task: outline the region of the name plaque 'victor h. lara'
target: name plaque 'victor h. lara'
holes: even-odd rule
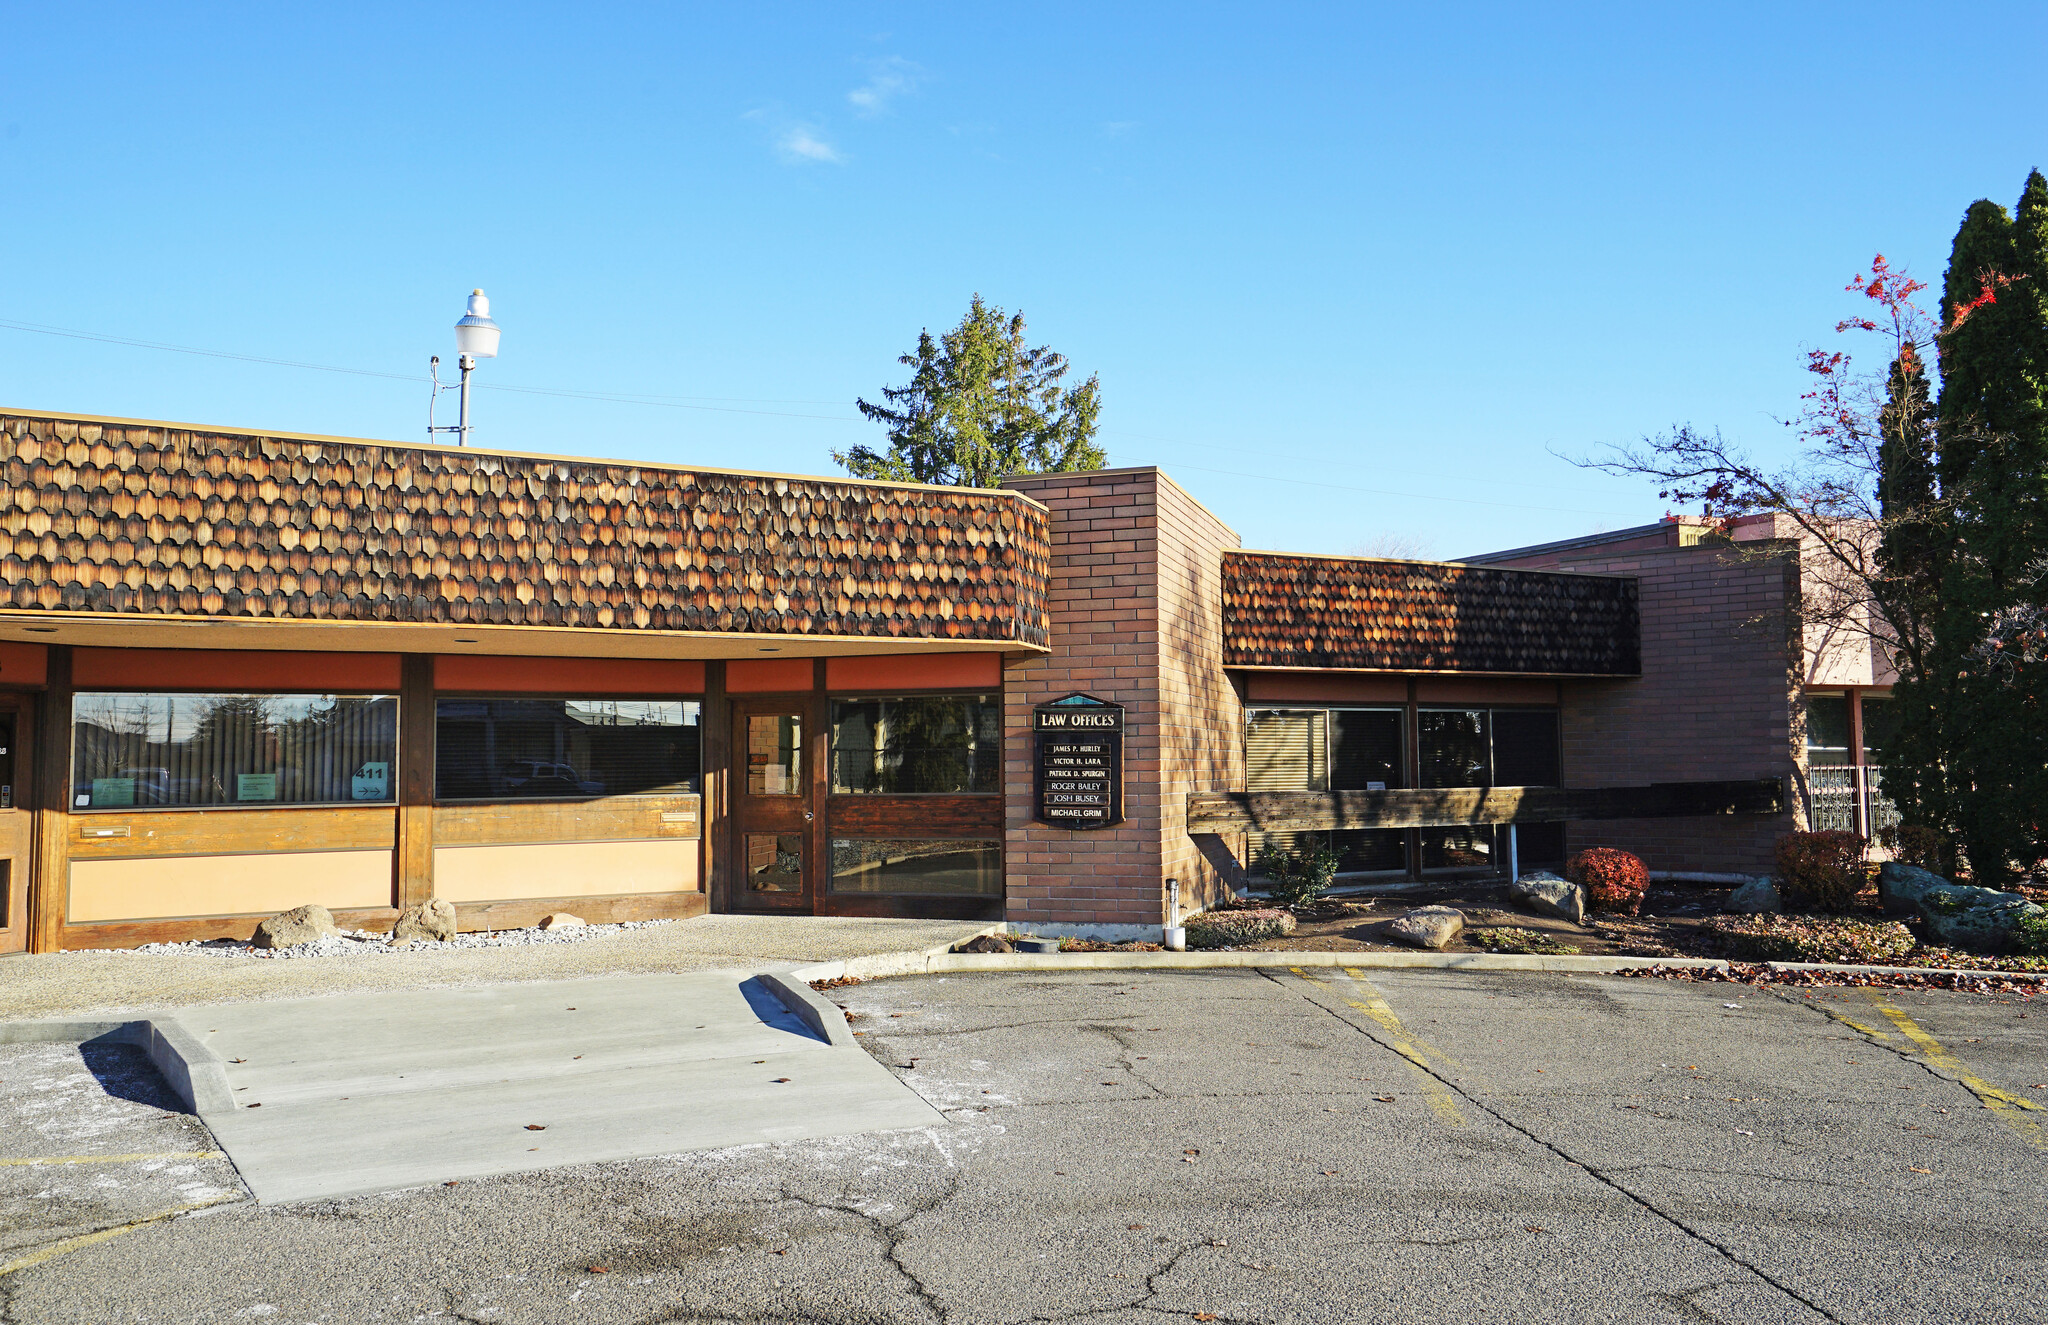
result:
[[[1067,829],[1091,829],[1113,825],[1123,820],[1122,753],[1125,707],[1077,692],[1034,708],[1035,768],[1039,820]]]

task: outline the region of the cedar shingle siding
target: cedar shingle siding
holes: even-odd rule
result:
[[[1494,569],[1437,563],[1226,552],[1223,556],[1224,663],[1233,667],[1392,670],[1461,673],[1610,676],[1640,673],[1640,645],[1636,584],[1634,579]]]
[[[302,620],[546,626],[1047,643],[1048,535],[1045,512],[1010,493],[932,490],[381,444],[204,432],[11,416],[0,422],[0,606],[70,612]]]

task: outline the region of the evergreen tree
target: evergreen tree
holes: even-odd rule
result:
[[[2048,288],[2048,184],[2037,170],[2029,176],[2015,216],[1987,200],[1971,205],[1957,234],[1944,286],[1938,469],[1943,496],[1952,510],[1957,543],[1940,571],[1940,589],[1932,618],[1932,664],[1926,684],[1906,688],[1907,724],[1919,731],[1939,724],[1946,767],[1938,773],[1930,767],[1932,741],[1902,752],[1917,765],[1914,809],[1953,826],[1980,881],[1994,882],[2048,851],[2048,714],[2029,686],[1997,674],[1977,656],[1989,621],[2033,597],[2034,566],[2048,551]]]
[[[862,478],[969,486],[992,486],[1009,474],[1101,469],[1107,459],[1094,439],[1100,407],[1098,380],[1094,375],[1075,389],[1061,388],[1068,361],[1048,347],[1026,345],[1024,318],[986,305],[977,293],[960,325],[936,338],[922,331],[917,349],[898,360],[914,370],[907,386],[883,388],[885,406],[856,401],[865,417],[888,427],[889,448],[884,453],[863,445],[833,454],[834,462]]]

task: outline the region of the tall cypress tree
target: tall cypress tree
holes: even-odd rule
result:
[[[1931,620],[1931,663],[1926,684],[1906,688],[1907,725],[1939,721],[1942,770],[1927,767],[1932,749],[1915,750],[1915,806],[1955,826],[1979,879],[1994,881],[2047,848],[2048,726],[2039,700],[2009,678],[1989,674],[1973,657],[1991,614],[2020,602],[2031,589],[2030,567],[2048,552],[2048,288],[2048,183],[2037,170],[2029,176],[2015,217],[1987,200],[1971,205],[1956,236],[1943,295],[1942,389],[1937,409],[1940,486],[1955,526],[1954,554],[1946,559]]]

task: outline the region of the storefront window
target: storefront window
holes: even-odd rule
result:
[[[570,800],[625,795],[697,792],[700,785],[700,705],[695,701],[531,698],[481,699],[443,698],[436,703],[436,797],[443,800]]]
[[[1849,764],[1849,713],[1847,695],[1811,695],[1806,700],[1806,747],[1809,766],[1840,766]]]
[[[831,754],[833,794],[993,794],[1001,791],[1002,711],[998,694],[833,699],[831,703]]]
[[[78,810],[387,803],[395,800],[398,702],[390,695],[80,693],[73,697],[73,808]]]
[[[842,894],[956,896],[1000,896],[1003,891],[1001,845],[993,840],[949,839],[833,839],[831,892]]]

